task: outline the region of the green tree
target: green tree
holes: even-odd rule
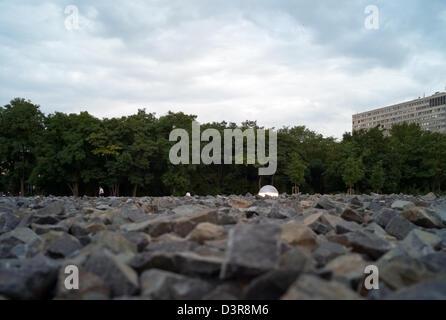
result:
[[[384,187],[385,179],[385,172],[383,167],[383,163],[384,162],[380,161],[373,167],[372,173],[370,177],[369,183],[371,187],[374,192],[380,193],[383,187]]]
[[[294,152],[291,156],[289,160],[289,162],[285,170],[285,173],[288,177],[290,181],[294,184],[293,193],[298,193],[299,187],[303,185],[305,181],[305,171],[307,168],[306,164],[303,162],[300,156],[297,152]]]
[[[20,98],[16,98],[3,108],[0,108],[0,171],[8,177],[8,186],[12,186],[16,185],[15,181],[19,181],[19,189],[20,195],[24,196],[25,192],[25,184],[34,166],[35,158],[35,150],[37,146],[37,142],[43,131],[43,125],[44,115],[39,111],[39,106]]]
[[[360,158],[358,159],[352,158],[354,157],[349,157],[346,162],[345,165],[342,177],[349,190],[348,189],[349,194],[352,194],[353,192],[354,185],[360,181],[364,176],[364,171],[362,167],[362,162]]]

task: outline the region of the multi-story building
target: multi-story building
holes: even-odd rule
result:
[[[439,132],[446,133],[446,92],[438,92],[431,96],[420,98],[414,100],[401,103],[356,114],[352,116],[352,127],[353,131],[363,129],[373,128],[379,125],[382,128],[388,130],[394,124],[405,123],[418,123],[423,130],[429,130]]]

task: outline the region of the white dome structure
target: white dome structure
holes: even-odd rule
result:
[[[259,191],[258,195],[262,197],[278,197],[279,195],[279,193],[277,189],[273,186],[269,185],[264,185]]]

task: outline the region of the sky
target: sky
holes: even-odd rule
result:
[[[159,0],[153,1],[127,0],[123,1],[91,0],[52,1],[0,0],[0,106],[18,96],[41,106],[41,110],[47,114],[57,111],[72,113],[86,111],[99,118],[129,115],[142,108],[161,116],[171,111],[197,115],[199,122],[257,120],[258,124],[270,128],[303,125],[324,135],[339,138],[351,129],[352,114],[444,91],[446,84],[446,0],[341,1],[321,0],[306,1],[294,0]]]

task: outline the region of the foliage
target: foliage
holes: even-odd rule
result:
[[[345,192],[345,187],[354,188],[357,192],[412,193],[442,192],[446,185],[446,135],[422,130],[417,124],[394,125],[388,134],[384,134],[378,127],[344,134],[340,141],[330,137],[325,137],[303,126],[284,127],[277,130],[278,144],[277,155],[278,165],[276,173],[272,177],[258,175],[259,163],[249,164],[245,155],[243,164],[198,164],[172,165],[169,160],[169,150],[176,142],[169,141],[169,135],[173,128],[183,128],[191,135],[191,123],[197,116],[170,112],[160,118],[142,108],[135,114],[119,118],[98,119],[86,112],[76,114],[54,113],[44,116],[39,106],[18,97],[0,109],[0,192],[13,194],[96,195],[100,184],[104,187],[106,194],[118,196],[131,195],[183,195],[187,192],[204,195],[257,193],[262,184],[274,184],[280,192],[288,192],[298,185],[301,192],[316,193]],[[216,129],[221,135],[222,152],[225,129],[261,128],[256,121],[246,121],[239,125],[223,121],[201,124],[201,132],[210,128]],[[201,141],[202,148],[209,142]],[[246,139],[243,146],[246,151]]]

